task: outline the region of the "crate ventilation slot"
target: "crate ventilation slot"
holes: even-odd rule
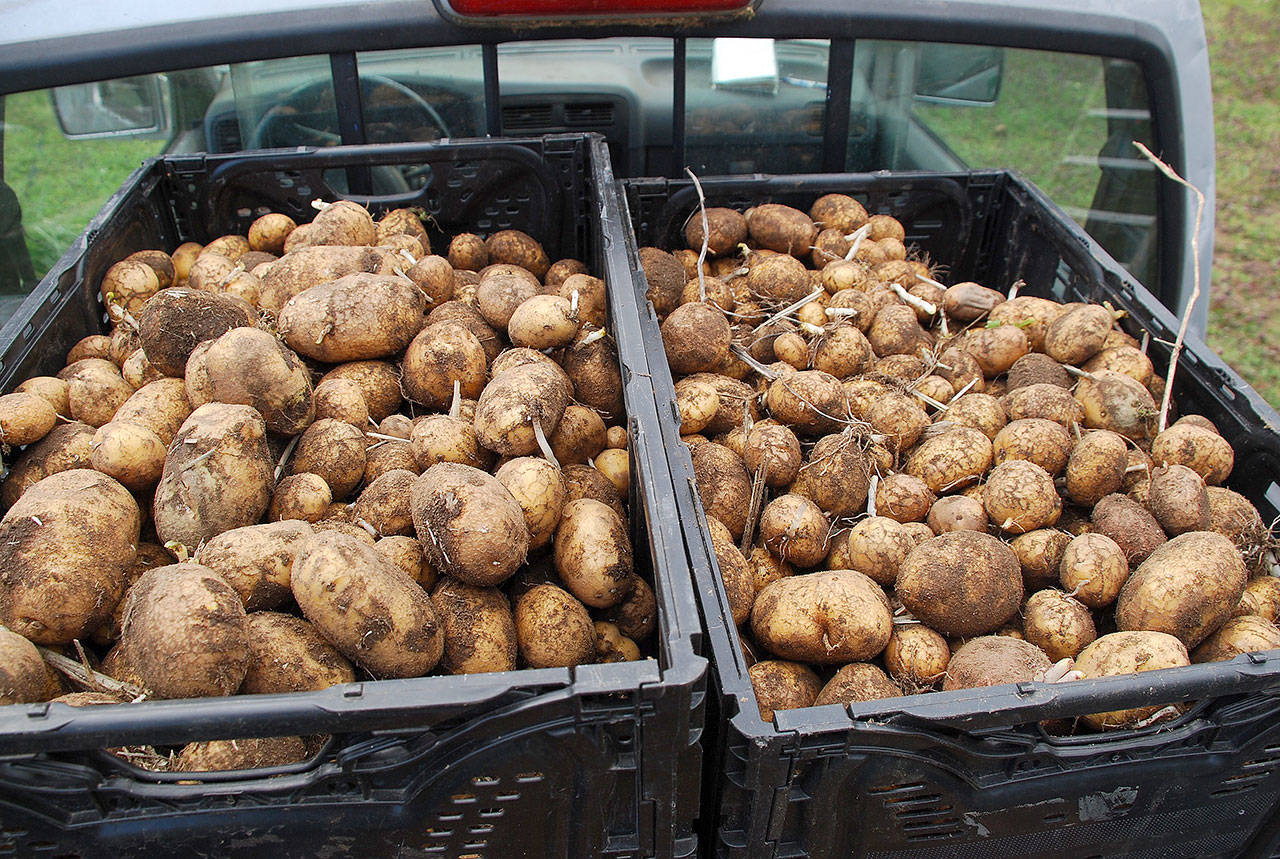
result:
[[[1214,797],[1222,797],[1246,792],[1254,789],[1260,784],[1267,781],[1280,764],[1280,747],[1272,746],[1262,750],[1265,756],[1245,762],[1238,772],[1223,779],[1219,787],[1209,794]]]
[[[907,840],[915,842],[948,839],[963,833],[967,830],[952,805],[944,802],[942,795],[931,791],[922,783],[873,787],[868,793],[880,797],[887,810],[893,813]]]

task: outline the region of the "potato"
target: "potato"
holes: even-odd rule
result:
[[[1064,364],[1078,365],[1088,360],[1101,350],[1113,323],[1112,313],[1100,305],[1080,304],[1060,315],[1050,323],[1045,335],[1044,350],[1049,356]]]
[[[892,587],[896,580],[901,563],[916,545],[906,528],[894,520],[878,516],[861,520],[848,532],[844,548],[844,559],[850,568],[864,573],[881,585]],[[834,551],[832,561],[836,560]]]
[[[450,577],[442,577],[432,591],[431,599],[443,628],[444,650],[441,665],[450,674],[464,674],[515,670],[517,661],[517,635],[514,615],[506,596],[497,588],[468,585]]]
[[[701,249],[705,235],[708,254],[714,257],[722,256],[736,249],[747,237],[747,223],[740,213],[732,209],[717,207],[704,208],[707,231],[704,235],[702,212],[694,212],[689,218],[684,227],[684,236],[687,246],[696,251]]]
[[[91,444],[95,429],[78,421],[57,425],[45,438],[18,454],[7,478],[0,483],[0,501],[6,507],[10,507],[33,485],[51,475],[73,468],[91,469]]]
[[[1112,604],[1119,595],[1129,576],[1130,570],[1124,551],[1114,540],[1100,533],[1083,533],[1073,538],[1064,551],[1059,567],[1059,579],[1063,588],[1079,601],[1092,608],[1103,608]]]
[[[454,394],[455,382],[459,383],[462,397],[474,399],[479,396],[485,385],[487,377],[485,352],[478,339],[463,326],[451,322],[429,324],[415,336],[405,352],[403,364],[403,391],[409,398],[431,409],[444,409]]]
[[[1280,630],[1273,621],[1253,615],[1244,615],[1230,618],[1191,653],[1191,661],[1197,663],[1221,661],[1229,661],[1239,654],[1280,649]]]
[[[197,773],[201,772],[230,771],[276,767],[301,762],[308,757],[306,745],[300,737],[246,738],[193,742],[183,747],[170,765],[171,771]]]
[[[772,722],[777,710],[802,708],[812,706],[823,686],[822,681],[810,668],[797,662],[778,660],[763,660],[750,666],[748,673],[761,717],[765,722]]]
[[[752,243],[759,247],[794,256],[807,256],[819,230],[805,213],[791,207],[780,204],[766,203],[748,210],[744,216]]]
[[[1224,482],[1234,468],[1234,453],[1229,443],[1215,432],[1196,425],[1180,421],[1156,436],[1152,442],[1151,453],[1153,459],[1157,464],[1186,466],[1197,472],[1208,486],[1217,486]]]
[[[1009,370],[1014,363],[1030,351],[1030,346],[1026,333],[1016,325],[997,324],[992,327],[973,328],[964,334],[960,347],[973,356],[986,378],[993,378]]]
[[[525,560],[529,543],[529,533],[525,525],[523,510],[499,480],[478,469],[455,463],[439,463],[428,468],[412,484],[410,502],[415,530],[428,560],[435,568],[467,583],[482,586],[493,586],[509,578]]]
[[[538,294],[541,284],[525,270],[504,266],[490,266],[482,274],[476,289],[475,305],[488,325],[500,332],[505,332],[517,308],[527,300]]]
[[[938,494],[957,491],[979,480],[991,466],[993,449],[990,439],[981,431],[968,427],[956,427],[930,437],[919,443],[910,454],[905,469],[907,473],[924,481],[932,491]]]
[[[803,263],[794,257],[783,254],[764,258],[752,263],[746,277],[746,286],[750,294],[769,302],[788,305],[814,291]]]
[[[1156,631],[1123,631],[1102,636],[1082,651],[1076,659],[1075,667],[1087,679],[1190,665],[1186,646],[1175,637]],[[1162,708],[1160,704],[1085,715],[1081,718],[1086,725],[1096,730],[1133,727]]]
[[[838,664],[872,659],[882,651],[889,640],[892,624],[888,600],[883,591],[871,578],[852,570],[835,570],[788,577],[766,586],[757,596],[751,614],[751,627],[757,641],[771,653],[781,658],[821,664]]]
[[[653,247],[642,247],[637,251],[647,283],[646,297],[652,304],[659,318],[663,318],[679,305],[679,298],[686,281],[683,265],[671,254]]]
[[[807,463],[801,466],[791,491],[811,499],[826,513],[836,518],[854,515],[866,507],[872,465],[851,432],[824,436],[814,446]]]
[[[512,314],[508,322],[508,335],[513,345],[537,349],[558,348],[571,344],[579,330],[579,321],[570,301],[557,295],[540,294],[530,297],[519,305]]]
[[[902,523],[923,521],[937,498],[925,483],[918,478],[902,472],[887,475],[879,481],[875,496],[876,514]]]
[[[261,611],[247,614],[246,622],[251,659],[239,694],[277,694],[295,692],[317,691],[336,685],[355,681],[355,673],[351,663],[308,622],[294,616],[275,612]]]
[[[51,376],[36,376],[27,379],[16,386],[15,391],[33,394],[38,396],[47,401],[58,415],[68,416],[70,407],[67,381]]]
[[[620,519],[626,520],[626,512],[623,500],[615,485],[597,469],[585,464],[574,464],[563,467],[561,471],[564,478],[567,491],[567,500],[591,499],[603,503],[615,512]]]
[[[823,512],[814,502],[800,495],[784,494],[769,502],[762,512],[759,526],[761,539],[764,545],[781,559],[800,568],[810,568],[818,565],[826,558],[829,546],[828,539],[830,524]]]
[[[584,273],[570,275],[559,285],[558,294],[569,301],[572,308],[576,308],[576,316],[580,323],[589,324],[597,328],[603,328],[608,322],[608,302],[605,282],[601,279]]]
[[[955,426],[966,426],[980,430],[990,439],[994,440],[1008,422],[1008,417],[998,398],[985,393],[968,393],[952,401],[944,414],[938,420],[944,420]]]
[[[671,372],[677,376],[691,373],[713,371],[722,363],[728,354],[732,339],[729,323],[723,312],[707,304],[690,303],[681,305],[671,312],[662,323],[661,332],[667,359]]]
[[[291,473],[312,473],[321,477],[329,487],[334,501],[346,498],[363,479],[366,461],[364,433],[349,424],[334,419],[322,419],[314,422],[299,436],[289,467]]]
[[[308,523],[296,519],[265,524],[257,524],[228,530],[210,539],[196,550],[194,560],[217,573],[236,591],[247,611],[267,610],[281,605],[290,595],[292,565],[299,546],[314,533]]]
[[[1037,464],[1023,460],[1010,460],[992,470],[983,489],[983,503],[991,522],[1004,531],[1017,534],[1053,525],[1061,514],[1062,502],[1056,491],[1051,475]]]
[[[627,451],[618,449],[604,449],[593,460],[594,467],[604,475],[617,489],[620,495],[625,497],[630,492],[630,457]]]
[[[129,590],[122,619],[121,643],[147,692],[154,698],[182,698],[232,695],[240,686],[248,670],[250,659],[247,622],[243,605],[237,592],[212,569],[197,563],[187,562],[147,570]]]
[[[548,433],[548,441],[557,461],[562,465],[587,463],[603,450],[606,442],[606,428],[604,422],[597,412],[584,406],[570,404],[565,409],[553,432]]]
[[[138,389],[117,409],[113,420],[147,428],[157,435],[163,444],[168,445],[191,413],[192,407],[188,398],[184,380],[166,377],[151,382]]]
[[[946,533],[920,544],[911,550],[900,566],[895,586],[898,597],[914,616],[939,632],[951,636],[981,635],[996,630],[1016,614],[1023,599],[1021,566],[1017,557],[1009,547],[993,537],[974,531],[963,530]]]
[[[1154,469],[1152,473],[1149,491],[1148,507],[1167,534],[1173,536],[1190,531],[1207,531],[1210,523],[1210,504],[1205,485],[1200,475],[1186,466],[1173,465]]]
[[[550,261],[540,243],[527,234],[518,230],[510,229],[499,231],[489,236],[485,242],[491,264],[505,264],[516,265],[529,270],[539,281],[543,278],[550,265]]]
[[[633,640],[623,635],[616,625],[608,622],[597,621],[593,623],[596,634],[595,656],[598,663],[610,663],[636,661],[641,658],[640,650]]]
[[[192,549],[201,542],[223,531],[257,522],[268,508],[275,463],[266,444],[266,426],[258,412],[250,406],[210,403],[195,410],[182,425],[167,454],[163,472],[155,493],[153,512],[157,533],[162,543],[173,541]]]
[[[620,602],[602,612],[603,617],[608,621],[617,625],[623,634],[634,641],[639,642],[649,637],[657,627],[658,612],[655,595],[651,585],[638,575],[633,578],[632,591]]]
[[[184,376],[188,356],[200,342],[218,337],[234,328],[255,325],[258,316],[250,305],[231,296],[208,293],[193,289],[171,288],[160,292],[147,301],[139,317],[139,335],[147,360],[165,376]]]
[[[799,435],[818,436],[830,433],[847,414],[846,399],[839,380],[827,373],[814,370],[795,372],[785,377],[779,377],[770,383],[765,396],[765,403],[774,418],[790,427]]]
[[[927,524],[934,533],[938,535],[953,531],[968,530],[985,532],[989,523],[988,517],[983,503],[979,497],[972,497],[965,495],[939,497],[931,507],[927,516]]]
[[[695,480],[706,513],[724,523],[736,540],[740,538],[746,525],[746,518],[751,496],[751,479],[742,460],[728,448],[715,443],[698,444],[690,451]]]
[[[187,361],[186,384],[188,401],[195,408],[210,402],[251,405],[261,413],[270,431],[286,435],[299,434],[315,417],[310,373],[298,356],[267,332],[260,329],[241,327],[199,344]]]
[[[948,318],[964,323],[970,323],[982,318],[1005,301],[1005,296],[997,291],[973,282],[961,282],[947,288],[942,304]]]
[[[20,703],[32,703],[45,700],[46,682],[45,664],[42,656],[33,643],[23,636],[0,626],[0,705]]]
[[[91,443],[90,462],[93,468],[116,479],[132,492],[141,492],[155,485],[161,476],[166,456],[166,445],[151,429],[115,420],[99,427]]]
[[[1095,531],[1110,538],[1120,546],[1130,567],[1135,567],[1144,561],[1154,549],[1166,542],[1167,538],[1159,523],[1151,512],[1125,495],[1111,494],[1100,499],[1094,507],[1091,517]]]
[[[955,650],[947,667],[943,690],[974,688],[1030,681],[1043,674],[1052,664],[1046,654],[1036,646],[1024,640],[1002,635],[990,635],[971,639]]]
[[[1149,630],[1173,634],[1190,649],[1198,645],[1231,616],[1245,588],[1246,572],[1238,552],[1229,539],[1213,532],[1189,532],[1173,538],[1153,551],[1125,583],[1116,604],[1116,624],[1120,630]]]
[[[407,262],[391,249],[362,246],[310,246],[288,250],[261,275],[259,306],[264,310],[277,314],[291,298],[312,287],[337,280],[348,275],[360,273],[392,275]]]
[[[887,671],[901,687],[908,692],[921,691],[930,687],[943,677],[952,654],[944,637],[927,626],[917,623],[894,625],[892,634],[883,654]]]
[[[333,531],[316,534],[298,547],[291,573],[291,590],[305,618],[346,657],[362,666],[376,677],[418,677],[430,671],[442,657],[444,643],[443,633],[430,598],[412,578],[377,552],[372,545]]]
[[[1056,422],[1040,418],[1031,418],[1014,421],[1001,428],[993,440],[993,460],[997,466],[1009,461],[1024,460],[1034,463],[1053,476],[1060,474],[1066,467],[1074,441],[1064,426]]]
[[[1039,418],[1051,420],[1070,428],[1072,424],[1082,423],[1085,417],[1084,408],[1072,395],[1068,390],[1051,383],[1034,383],[1012,390],[1005,396],[1003,405],[1010,420],[1017,420],[1029,418]]]
[[[207,244],[201,252],[200,257],[211,254],[223,256],[234,261],[238,260],[252,248],[246,237],[236,234],[225,234],[214,239]]]
[[[763,467],[765,484],[773,488],[787,486],[794,480],[803,461],[800,444],[794,433],[783,425],[770,420],[755,423],[745,439],[743,451],[743,459],[749,473],[753,475]]]
[[[115,365],[109,361],[98,359],[83,359],[64,369],[59,375],[68,382],[68,396],[71,418],[98,427],[112,420],[115,414],[134,392],[131,386],[123,379]]]
[[[195,242],[184,242],[173,251],[171,255],[175,271],[174,282],[184,281],[188,278],[190,268],[205,246]]]
[[[419,472],[405,469],[394,469],[381,475],[373,482],[365,486],[352,507],[352,521],[362,527],[371,527],[379,537],[390,536],[406,536],[415,533],[409,499],[411,487]]]
[[[451,240],[447,255],[450,265],[456,269],[464,269],[474,271],[479,271],[489,264],[488,251],[483,239],[472,233],[463,233],[456,236]]]
[[[552,584],[539,584],[527,591],[517,600],[514,612],[515,631],[520,655],[524,663],[531,668],[568,667],[590,663],[594,659],[596,635],[590,616],[584,606],[572,594]]]
[[[214,251],[203,251],[189,269],[187,287],[210,293],[222,293],[224,285],[236,277],[242,270],[238,263],[227,254]],[[223,250],[231,251],[224,246]]]
[[[928,416],[915,398],[891,391],[879,397],[865,413],[865,418],[872,426],[875,431],[887,437],[886,444],[892,451],[905,451],[911,448],[930,424]]]
[[[250,248],[255,251],[264,251],[278,255],[282,253],[285,239],[288,235],[297,225],[295,221],[287,215],[279,213],[268,213],[257,218],[249,227],[247,238]]]
[[[301,354],[329,363],[383,358],[401,352],[422,329],[426,305],[424,293],[405,277],[380,274],[356,273],[308,288],[288,299],[278,313],[278,330],[288,345]]]
[[[710,435],[724,433],[732,428],[743,424],[744,414],[749,414],[752,421],[759,420],[760,416],[755,393],[750,386],[738,380],[714,373],[693,374],[681,380],[679,384],[688,384],[696,381],[708,383],[716,389],[720,402],[717,411],[703,431]]]
[[[1034,593],[1027,601],[1023,609],[1023,624],[1026,640],[1043,650],[1054,663],[1065,658],[1074,658],[1080,651],[1097,637],[1095,626],[1089,610],[1083,603],[1055,589],[1046,589]]]
[[[57,414],[53,406],[48,400],[33,393],[15,392],[0,397],[0,443],[11,446],[25,445],[34,443],[47,435],[57,422]]]
[[[1077,504],[1088,506],[1097,503],[1102,497],[1117,492],[1121,487],[1128,461],[1127,450],[1124,439],[1115,433],[1105,430],[1085,434],[1072,450],[1065,471],[1065,486],[1067,498]]]
[[[920,327],[915,310],[904,305],[892,304],[877,312],[866,335],[876,355],[883,356],[895,354],[919,355],[921,349],[931,349],[933,339]]]
[[[528,364],[495,374],[480,394],[475,419],[477,437],[483,446],[505,456],[518,456],[530,454],[538,450],[537,431],[547,434],[553,432],[564,413],[572,394],[567,378],[559,369],[543,364]]]
[[[902,696],[904,691],[878,667],[867,663],[852,663],[841,667],[822,689],[814,701],[812,706],[821,706],[829,704],[848,704]]]
[[[1103,369],[1089,378],[1082,378],[1076,387],[1075,396],[1083,408],[1085,426],[1113,431],[1137,443],[1144,443],[1155,436],[1159,409],[1148,390],[1140,383],[1126,375]]]
[[[529,537],[528,544],[530,550],[535,551],[549,544],[554,536],[568,500],[568,491],[562,472],[545,459],[530,457],[519,457],[504,463],[494,474],[495,479],[506,489],[521,508]]]
[[[123,486],[106,475],[88,469],[74,468],[45,477],[23,493],[0,522],[0,623],[40,645],[64,644],[88,634],[107,620],[123,593],[126,572],[133,563],[142,519],[137,503]]]
[[[592,499],[577,499],[566,504],[554,540],[554,565],[566,588],[586,605],[596,608],[609,608],[624,599],[632,586],[634,575],[632,548],[624,520],[606,505]]]
[[[325,517],[329,507],[333,502],[331,489],[322,477],[316,474],[303,472],[286,476],[276,486],[267,510],[267,519],[271,522],[298,520],[314,523]]]
[[[122,311],[136,315],[151,296],[161,289],[159,276],[155,269],[141,260],[127,258],[114,263],[104,274],[99,286],[99,294],[113,316]],[[113,304],[119,311],[111,311]]]
[[[1038,529],[1015,537],[1009,544],[1018,557],[1022,570],[1025,591],[1035,591],[1058,583],[1062,557],[1073,536],[1065,531],[1050,529]]]
[[[423,213],[410,208],[396,208],[386,212],[375,224],[375,234],[377,242],[381,243],[397,236],[407,236],[418,240],[424,251],[429,252],[430,248],[429,238],[423,223]]]

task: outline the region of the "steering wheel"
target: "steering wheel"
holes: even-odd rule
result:
[[[341,144],[341,137],[334,125],[336,118],[331,79],[319,79],[295,88],[265,112],[248,135],[245,148],[253,149],[304,146],[329,146]],[[411,88],[400,82],[382,75],[361,75],[360,82],[366,129],[391,122],[397,128],[417,126],[433,128],[438,132],[436,137],[452,137],[450,130],[437,109]],[[378,88],[388,89],[405,100],[389,104],[375,97]],[[407,108],[414,122],[404,122],[402,113]]]

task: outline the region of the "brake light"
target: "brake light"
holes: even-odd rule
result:
[[[469,18],[528,17],[564,19],[570,17],[605,17],[665,14],[723,13],[744,10],[756,5],[757,0],[437,0],[459,16]]]

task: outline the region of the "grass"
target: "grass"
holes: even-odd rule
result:
[[[1275,45],[1280,39],[1280,21],[1273,0],[1203,0],[1214,89],[1215,131],[1217,142],[1217,204],[1212,296],[1208,343],[1274,406],[1280,407],[1280,292],[1275,282],[1280,268],[1280,108],[1280,66],[1275,57]]]
[[[60,132],[47,91],[37,91],[4,97],[4,179],[15,191],[23,209],[23,224],[34,267],[39,274],[52,266],[139,162],[161,150],[161,140],[67,140]]]

